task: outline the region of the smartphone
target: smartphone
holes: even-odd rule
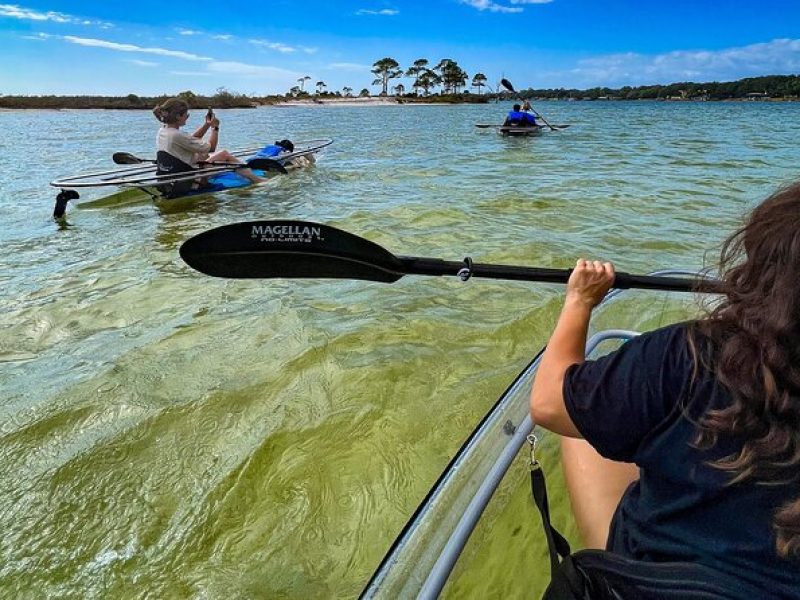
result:
[[[212,108],[209,107],[207,112],[206,119],[209,120],[213,119],[214,117],[214,113],[212,109]]]

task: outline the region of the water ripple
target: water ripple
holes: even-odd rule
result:
[[[115,150],[149,156],[156,125],[148,111],[28,111],[0,113],[5,135],[18,141],[15,153],[0,157],[0,283],[4,292],[0,312],[0,527],[0,590],[9,597],[242,598],[353,597],[462,440],[517,372],[543,344],[559,311],[561,287],[510,282],[406,277],[392,285],[342,280],[229,281],[202,277],[178,260],[177,248],[189,235],[233,221],[272,218],[305,219],[330,223],[377,242],[396,254],[547,267],[569,267],[579,255],[609,258],[631,273],[671,266],[699,267],[748,208],[779,184],[797,177],[798,104],[546,102],[536,106],[552,123],[571,123],[570,129],[527,139],[506,139],[473,124],[498,120],[508,105],[296,108],[221,111],[225,147],[251,146],[255,141],[332,137],[335,141],[315,168],[278,179],[267,186],[177,202],[126,201],[113,206],[71,211],[61,227],[50,220],[55,192],[47,183],[61,175],[104,167]],[[671,305],[647,297],[618,307],[609,324],[652,327],[675,314]],[[19,178],[13,156],[37,156],[41,167]],[[567,508],[554,487],[554,511]],[[81,194],[87,202],[101,195],[91,191]]]

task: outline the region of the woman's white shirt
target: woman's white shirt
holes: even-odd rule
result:
[[[209,144],[178,129],[164,126],[160,128],[157,134],[156,145],[158,151],[164,151],[186,163],[194,167],[197,166],[198,161],[207,159],[211,148]]]

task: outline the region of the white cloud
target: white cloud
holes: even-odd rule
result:
[[[355,14],[358,15],[363,15],[386,16],[391,16],[399,14],[399,10],[393,9],[369,10],[371,9],[358,9]]]
[[[180,59],[203,64],[199,70],[170,70],[168,74],[183,77],[207,77],[212,75],[218,78],[222,76],[233,78],[241,77],[252,78],[259,78],[262,84],[278,87],[284,86],[287,81],[295,81],[300,75],[294,72],[281,68],[264,65],[257,65],[234,61],[224,61],[187,52],[156,47],[145,47],[132,44],[114,42],[100,39],[71,36],[59,36],[47,34],[42,34],[36,39],[60,39],[73,44],[88,47],[99,48],[127,53],[140,53]],[[126,61],[141,67],[157,67],[158,63],[136,59],[126,59]]]
[[[318,49],[314,47],[298,46],[293,46],[280,42],[276,42],[260,39],[248,39],[249,42],[254,45],[276,51],[282,53],[292,53],[300,51],[308,54],[312,54],[316,53]]]
[[[134,52],[179,58],[187,60],[198,61],[209,61],[213,59],[186,52],[153,47],[142,47],[131,44],[126,44],[90,38],[83,38],[72,36],[63,36],[63,39],[70,43],[90,47],[96,47],[125,52]]]
[[[207,68],[210,72],[219,73],[223,73],[231,75],[238,75],[258,77],[286,77],[296,79],[297,74],[282,68],[260,65],[255,65],[233,61],[214,61],[207,64]]]
[[[20,37],[23,39],[37,41],[44,41],[50,39],[52,36],[49,34],[40,32],[30,35],[21,35]]]
[[[14,18],[23,20],[44,21],[66,24],[77,24],[91,26],[98,26],[106,28],[114,27],[111,23],[95,20],[86,19],[63,13],[52,11],[39,11],[10,4],[0,4],[0,16]]]
[[[333,63],[328,66],[329,68],[338,70],[355,71],[368,71],[373,68],[371,65],[367,65],[355,63],[341,62]]]
[[[254,45],[267,48],[273,50],[283,53],[291,53],[297,51],[297,48],[288,45],[280,42],[273,42],[265,40],[257,39],[250,39],[249,42]]]
[[[150,67],[150,68],[159,66],[159,63],[154,62],[150,61],[146,61],[137,59],[127,59],[124,61],[137,66],[144,67]]]
[[[459,0],[462,3],[477,9],[480,11],[484,11],[504,13],[518,13],[523,12],[524,8],[514,7],[510,7],[498,4],[490,0]]]
[[[186,71],[174,70],[169,72],[169,74],[178,76],[195,77],[208,77],[213,75],[213,73],[200,71]]]
[[[579,85],[600,85],[612,87],[623,85],[644,85],[658,83],[669,83],[689,80],[698,82],[732,80],[753,76],[796,73],[800,71],[800,39],[777,39],[769,42],[712,51],[704,50],[681,50],[655,55],[644,55],[636,53],[628,53],[596,57],[579,61],[578,66],[570,72],[580,80]]]
[[[234,36],[230,34],[212,34],[199,30],[188,29],[182,28],[177,28],[176,31],[179,35],[186,36],[206,36],[212,39],[226,41],[230,40],[234,38]]]

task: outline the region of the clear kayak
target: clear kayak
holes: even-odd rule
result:
[[[146,164],[140,164],[103,171],[87,173],[64,177],[52,181],[50,185],[61,190],[56,200],[55,217],[63,216],[67,201],[80,198],[78,190],[96,188],[121,188],[118,192],[81,205],[96,207],[128,203],[145,199],[174,199],[214,193],[232,189],[249,187],[253,184],[250,180],[236,173],[236,169],[230,165],[210,164],[188,172],[169,174],[158,174],[155,160],[145,160]],[[302,163],[306,157],[312,157],[331,144],[331,138],[296,142],[294,150],[268,159],[288,168]],[[173,185],[182,182],[193,181],[206,177],[205,183],[176,196],[170,194]],[[263,146],[232,151],[232,155],[242,158],[249,157],[259,152]],[[254,174],[264,177],[270,176],[270,172],[253,169]]]
[[[525,443],[534,430],[528,408],[531,385],[539,366],[542,350],[515,379],[466,440],[393,543],[361,594],[362,599],[465,597],[540,597],[549,580],[549,566],[540,517],[531,501],[528,474],[530,456]],[[586,356],[600,356],[645,330],[688,318],[697,310],[691,296],[666,293],[656,323],[637,307],[642,301],[652,306],[652,296],[648,299],[641,296],[652,292],[612,290],[594,316]],[[554,436],[537,432],[541,441],[536,450],[550,456],[545,467],[557,482],[560,475]],[[566,535],[577,540],[567,501],[553,511],[553,517]],[[596,327],[598,322],[607,323],[609,315],[625,314],[625,322],[645,318],[630,329]],[[654,276],[699,275],[693,271],[657,271]],[[533,568],[538,558],[543,568],[538,572]]]
[[[497,128],[498,133],[506,137],[520,137],[537,136],[541,134],[545,127],[538,125],[535,126],[501,126]]]

